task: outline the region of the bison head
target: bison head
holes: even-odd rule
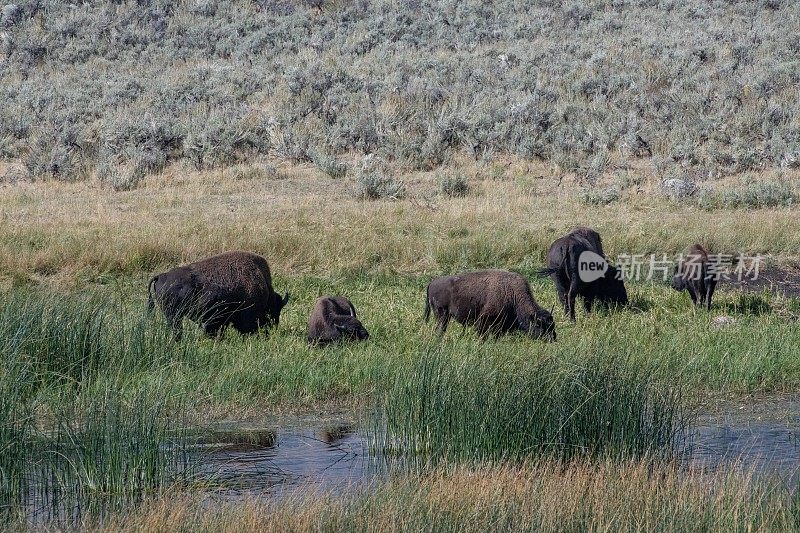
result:
[[[676,272],[672,279],[671,286],[673,289],[680,292],[686,289],[686,280],[682,272],[682,264],[679,264],[677,268],[676,267]]]
[[[366,340],[369,338],[369,334],[358,319],[352,316],[346,316],[342,315],[334,318],[333,323],[334,326],[340,334],[341,337],[350,340],[360,341],[361,340]]]
[[[284,297],[279,296],[276,292],[272,292],[269,297],[268,302],[268,320],[275,326],[279,325],[279,317],[282,309],[289,302],[289,292],[285,293]]]
[[[551,312],[543,309],[539,309],[535,313],[529,320],[528,333],[533,337],[538,339],[540,338],[551,342],[556,340],[555,323]]]
[[[605,304],[620,305],[627,305],[629,302],[627,293],[619,269],[614,266],[610,265],[603,278],[596,283],[596,297]]]

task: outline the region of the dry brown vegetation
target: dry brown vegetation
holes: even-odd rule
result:
[[[701,242],[716,251],[774,254],[785,262],[794,260],[800,247],[800,222],[793,207],[705,210],[693,202],[669,199],[658,193],[659,183],[644,170],[626,172],[637,177],[637,184],[623,190],[621,199],[608,205],[588,206],[572,178],[558,178],[541,169],[519,161],[490,164],[468,163],[458,169],[470,184],[470,194],[455,199],[438,193],[438,173],[412,173],[401,177],[409,192],[403,200],[364,201],[353,197],[354,179],[334,180],[307,165],[282,168],[278,179],[266,179],[257,172],[210,171],[197,174],[176,166],[138,190],[108,194],[108,190],[88,184],[52,183],[7,185],[0,189],[0,277],[15,284],[45,279],[73,283],[123,275],[138,275],[226,250],[247,249],[266,255],[279,275],[345,275],[353,273],[435,273],[487,266],[509,267],[525,270],[539,267],[549,242],[577,223],[595,227],[605,236],[609,253],[679,253],[688,243]]]
[[[426,476],[395,479],[390,485],[373,487],[354,497],[331,495],[319,498],[311,494],[282,501],[249,500],[210,505],[198,500],[166,499],[152,502],[130,516],[119,517],[95,529],[102,531],[215,531],[221,532],[270,531],[479,531],[494,530],[561,531],[747,531],[793,530],[799,527],[797,509],[788,492],[753,479],[749,473],[720,473],[680,472],[668,469],[655,475],[647,463],[593,464],[459,467],[430,474]]]

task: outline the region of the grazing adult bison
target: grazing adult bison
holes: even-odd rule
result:
[[[256,333],[259,329],[278,325],[280,312],[289,300],[288,292],[282,297],[273,290],[270,271],[267,261],[259,255],[243,251],[232,251],[213,256],[197,262],[175,268],[152,278],[148,284],[149,310],[158,305],[174,330],[176,338],[180,338],[182,330],[182,319],[186,317],[200,324],[208,335],[218,336],[229,324],[242,333]]]
[[[627,293],[618,269],[607,261],[603,250],[601,237],[595,230],[585,227],[577,227],[568,234],[558,239],[551,244],[547,257],[548,267],[540,271],[540,275],[551,277],[566,314],[574,321],[576,297],[581,295],[586,312],[590,312],[595,301],[606,307],[613,305],[627,305],[628,301]]]
[[[308,340],[309,344],[323,345],[342,340],[351,340],[356,341],[367,340],[370,335],[356,316],[356,310],[348,298],[340,296],[327,296],[317,298],[308,322]]]
[[[678,291],[688,291],[694,305],[703,305],[710,311],[711,304],[717,281],[717,276],[709,260],[708,251],[699,244],[694,244],[684,252],[684,256],[678,263],[672,282],[672,287]]]
[[[515,330],[521,330],[534,337],[554,341],[556,337],[554,321],[551,313],[538,305],[533,297],[527,280],[519,274],[502,270],[484,270],[437,278],[428,284],[424,316],[428,320],[432,309],[437,321],[437,329],[440,336],[444,333],[451,317],[463,325],[473,325],[483,339],[491,332],[496,336]]]

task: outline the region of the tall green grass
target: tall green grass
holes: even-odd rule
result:
[[[5,365],[0,371],[0,523],[15,517],[23,504],[28,490],[25,473],[25,469],[29,462],[29,444],[32,440],[33,420],[29,405],[19,401],[23,394],[21,387],[22,383],[18,378],[18,369]]]
[[[6,363],[14,361],[21,365],[30,379],[26,382],[35,389],[58,385],[80,386],[96,375],[114,375],[123,376],[131,372],[173,364],[191,357],[194,347],[190,342],[182,344],[171,342],[170,333],[162,322],[151,318],[139,302],[129,306],[124,298],[111,298],[79,293],[70,294],[46,293],[23,290],[5,294],[0,309],[0,360]]]
[[[168,332],[143,312],[133,313],[120,302],[77,296],[72,297],[28,292],[9,295],[0,306],[0,517],[5,523],[38,522],[71,524],[92,512],[131,505],[191,475],[184,433],[186,425],[182,400],[161,380],[133,382],[130,377],[135,370],[160,367],[185,357],[192,344],[170,343]]]
[[[184,480],[192,472],[181,429],[194,417],[219,408],[238,413],[262,412],[270,405],[316,405],[329,400],[370,403],[380,398],[374,444],[387,454],[403,454],[421,462],[519,461],[535,456],[567,461],[579,458],[673,457],[679,451],[686,419],[681,396],[705,392],[795,390],[800,381],[800,360],[793,351],[800,337],[791,317],[797,303],[765,295],[748,297],[720,290],[711,314],[693,309],[687,297],[660,285],[633,284],[630,289],[635,309],[579,316],[573,325],[556,310],[559,341],[548,345],[515,334],[481,343],[473,331],[452,326],[441,341],[420,318],[425,279],[411,276],[370,276],[355,274],[347,279],[307,277],[277,280],[294,295],[277,328],[267,336],[241,336],[231,331],[220,339],[203,338],[188,323],[183,341],[175,342],[162,317],[145,313],[145,282],[125,279],[114,287],[95,287],[67,295],[46,290],[18,289],[4,293],[0,305],[0,502],[6,521],[36,514],[44,520],[65,521],[111,508],[126,507]],[[305,344],[306,317],[316,296],[331,293],[349,295],[371,335],[370,342],[315,349]],[[549,282],[532,279],[533,292],[545,308],[555,304],[555,294]],[[736,319],[727,328],[715,328],[711,318],[720,312]]]
[[[681,390],[658,384],[647,372],[623,359],[591,357],[580,363],[563,361],[553,357],[509,360],[487,354],[459,354],[436,349],[396,376],[394,383],[380,400],[375,421],[373,444],[381,454],[408,456],[425,461],[451,460],[460,461],[510,460],[515,461],[542,456],[568,461],[578,457],[623,459],[647,457],[675,458],[680,452],[688,421],[681,402]]]

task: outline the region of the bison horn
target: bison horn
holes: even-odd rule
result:
[[[282,304],[285,306],[288,303],[289,299],[289,294],[287,290],[282,300]]]

